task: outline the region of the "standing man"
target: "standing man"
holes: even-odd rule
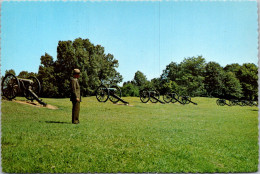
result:
[[[78,69],[74,69],[73,72],[73,78],[71,80],[71,93],[70,102],[71,100],[73,105],[72,110],[72,123],[74,124],[78,124],[79,122],[79,118],[80,104],[81,100],[80,91],[80,86],[78,82],[78,79],[80,75],[80,70]]]

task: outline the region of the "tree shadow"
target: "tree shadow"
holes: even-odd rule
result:
[[[258,109],[252,109],[252,111],[258,111]]]
[[[45,121],[45,123],[53,123],[66,124],[72,124],[70,122],[66,122],[54,121]]]

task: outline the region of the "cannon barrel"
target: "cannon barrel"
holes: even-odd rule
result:
[[[119,87],[115,85],[112,85],[112,86],[108,88],[104,85],[102,84],[97,88],[96,93],[96,97],[99,102],[105,102],[109,99],[111,102],[116,103],[119,101],[120,101],[125,104],[129,104],[129,103],[125,101],[121,98],[122,96],[122,95],[121,91]]]
[[[35,77],[31,76],[27,79],[21,78],[17,78],[15,75],[11,74],[6,74],[2,81],[2,85],[1,87],[3,96],[10,100],[14,99],[18,94],[22,94],[24,96],[29,100],[33,101],[34,99],[38,101],[41,104],[45,106],[46,106],[46,103],[42,102],[42,100],[40,100],[38,96],[39,96],[41,88],[39,80]]]

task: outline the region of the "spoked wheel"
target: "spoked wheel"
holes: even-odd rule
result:
[[[172,94],[170,93],[165,93],[167,94],[163,95],[163,100],[167,103],[171,102],[172,98]]]
[[[182,101],[183,104],[189,104],[191,100],[191,97],[187,96],[183,96],[181,101]]]
[[[229,106],[234,106],[235,105],[235,101],[233,100],[229,100]]]
[[[172,98],[171,102],[174,103],[178,101],[179,100],[179,96],[175,93],[172,94]]]
[[[114,103],[117,103],[122,96],[122,94],[120,88],[117,86],[115,85],[110,88],[109,89],[109,100]]]
[[[31,80],[31,82],[24,82],[25,90],[25,96],[27,99],[32,101],[33,99],[34,101],[34,97],[30,94],[31,93],[27,90],[30,89],[38,96],[39,96],[41,88],[39,80],[35,77],[31,76],[27,79]]]
[[[216,103],[218,104],[216,105],[223,106],[226,104],[226,100],[224,99],[217,99]]]
[[[143,103],[147,103],[150,99],[150,95],[148,91],[146,90],[142,90],[139,92],[140,98],[140,99]]]
[[[156,90],[152,91],[150,93],[150,99],[152,103],[157,103],[159,99],[160,95],[158,91]],[[157,99],[157,100],[156,101],[156,99]]]
[[[5,97],[10,100],[14,99],[20,91],[20,85],[19,81],[16,76],[15,76],[12,74],[8,74],[3,78],[2,85],[2,92]]]
[[[253,101],[247,101],[247,105],[252,107],[253,105]]]
[[[222,99],[217,99],[216,102],[217,105],[220,106],[220,100]]]
[[[246,106],[246,101],[244,100],[241,101],[241,106]]]
[[[97,89],[96,93],[96,97],[99,102],[106,102],[108,100],[109,96],[109,92],[106,86],[102,85],[100,85]]]

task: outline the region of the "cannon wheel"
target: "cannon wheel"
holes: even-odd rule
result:
[[[109,92],[106,86],[102,85],[101,85],[97,88],[96,93],[96,97],[99,102],[106,102],[108,100],[109,96]]]
[[[235,106],[235,104],[234,100],[230,99],[232,100],[229,100],[229,106]]]
[[[34,99],[35,98],[31,95],[30,94],[28,91],[28,90],[31,86],[31,90],[38,96],[39,96],[41,89],[40,83],[38,79],[35,77],[31,76],[27,79],[29,79],[33,81],[33,84],[32,84],[25,86],[25,97],[29,100],[33,101]]]
[[[140,99],[143,103],[147,103],[150,99],[150,95],[148,91],[149,90],[142,90],[139,92],[140,98]]]
[[[150,91],[150,96],[154,96],[152,97],[150,97],[151,102],[153,103],[157,103],[159,99],[160,97],[160,95],[158,91],[156,90],[151,92]],[[154,99],[153,97],[157,98],[158,100]]]
[[[16,76],[12,74],[7,74],[3,79],[1,86],[2,85],[1,89],[2,87],[2,92],[5,97],[10,100],[14,99],[20,91],[20,83]]]
[[[165,93],[167,94],[163,95],[163,100],[167,103],[171,102],[172,98],[172,94],[170,93]]]
[[[224,99],[217,99],[216,103],[218,104],[216,105],[223,106],[226,104],[226,100]]]
[[[179,101],[179,96],[175,93],[173,93],[172,96],[172,98],[171,102],[173,103],[177,102],[178,99]],[[177,99],[177,100],[176,101],[176,99]]]
[[[187,96],[183,96],[182,99],[182,103],[185,104],[189,104],[191,100],[191,97]]]
[[[119,99],[112,96],[112,94],[113,94],[119,97],[120,99],[122,96],[122,95],[121,91],[119,87],[115,85],[114,85],[110,87],[116,89],[114,90],[109,90],[109,100],[114,103],[116,103],[120,100]]]

